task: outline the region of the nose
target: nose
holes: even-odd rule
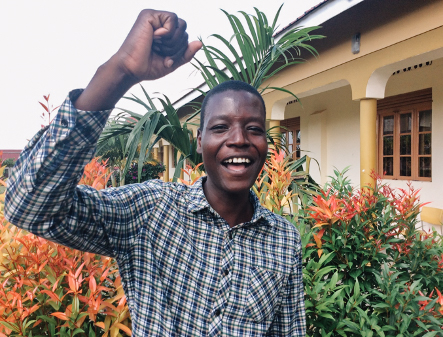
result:
[[[226,143],[227,146],[246,147],[250,145],[250,142],[248,137],[247,130],[245,130],[241,127],[237,126],[233,127],[232,126],[231,133],[230,131]]]

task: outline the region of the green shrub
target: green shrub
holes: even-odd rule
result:
[[[165,171],[165,167],[162,163],[152,162],[148,162],[143,165],[140,182],[146,181],[152,179],[160,179],[159,174]],[[138,164],[133,162],[131,166],[126,175],[124,180],[124,184],[132,184],[138,182]],[[116,185],[114,186],[120,186],[120,175],[114,172],[115,181]]]
[[[335,176],[320,195],[314,197],[310,206],[304,210],[300,210],[296,221],[292,220],[299,228],[302,236],[307,329],[309,336],[428,336],[443,335],[443,297],[439,290],[443,285],[443,248],[441,238],[436,232],[427,233],[416,230],[417,218],[421,206],[417,191],[408,183],[408,189],[395,189],[378,181],[374,189],[353,189],[348,179],[344,175],[346,171],[341,172],[335,171]]]

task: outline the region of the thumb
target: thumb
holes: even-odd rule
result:
[[[201,41],[194,41],[190,43],[189,43],[187,48],[179,59],[175,61],[170,57],[165,58],[164,63],[165,67],[169,68],[173,67],[174,70],[182,65],[191,61],[195,54],[201,49],[202,45]]]
[[[200,41],[193,41],[188,44],[188,47],[183,56],[184,63],[191,61],[194,56],[202,47],[202,42]]]

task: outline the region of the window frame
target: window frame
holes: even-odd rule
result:
[[[432,93],[431,89],[425,89],[416,92],[390,97],[379,101],[377,110],[378,116],[378,171],[382,179],[399,180],[432,181]],[[400,135],[406,135],[410,133],[400,133],[400,117],[411,112],[411,154],[400,154]],[[384,119],[386,116],[394,116],[393,139],[393,155],[384,155],[383,150],[383,138],[392,134],[383,135]],[[427,133],[431,134],[431,154],[419,154],[419,140],[420,134],[425,134]],[[419,113],[425,111],[431,110],[431,131],[419,131]],[[431,177],[420,177],[419,161],[421,157],[427,157],[431,158]],[[400,157],[411,157],[411,176],[400,176]],[[385,175],[383,168],[383,157],[393,157],[393,175]]]
[[[297,137],[299,132],[301,135],[300,121],[300,117],[295,117],[293,118],[285,119],[280,122],[280,129],[281,133],[285,135],[284,138],[286,143],[285,145],[289,151],[289,146],[292,145],[293,150],[291,155],[293,160],[301,159],[301,137]],[[292,132],[293,143],[291,144],[288,143],[289,137],[289,132]],[[298,151],[299,156],[296,155]],[[297,150],[297,146],[300,148]]]

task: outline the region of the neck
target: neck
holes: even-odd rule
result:
[[[203,184],[203,188],[206,198],[213,209],[224,219],[225,219],[231,228],[236,226],[242,223],[250,221],[252,218],[254,209],[249,199],[249,190],[238,193],[228,194],[230,193],[215,193],[207,181]]]

